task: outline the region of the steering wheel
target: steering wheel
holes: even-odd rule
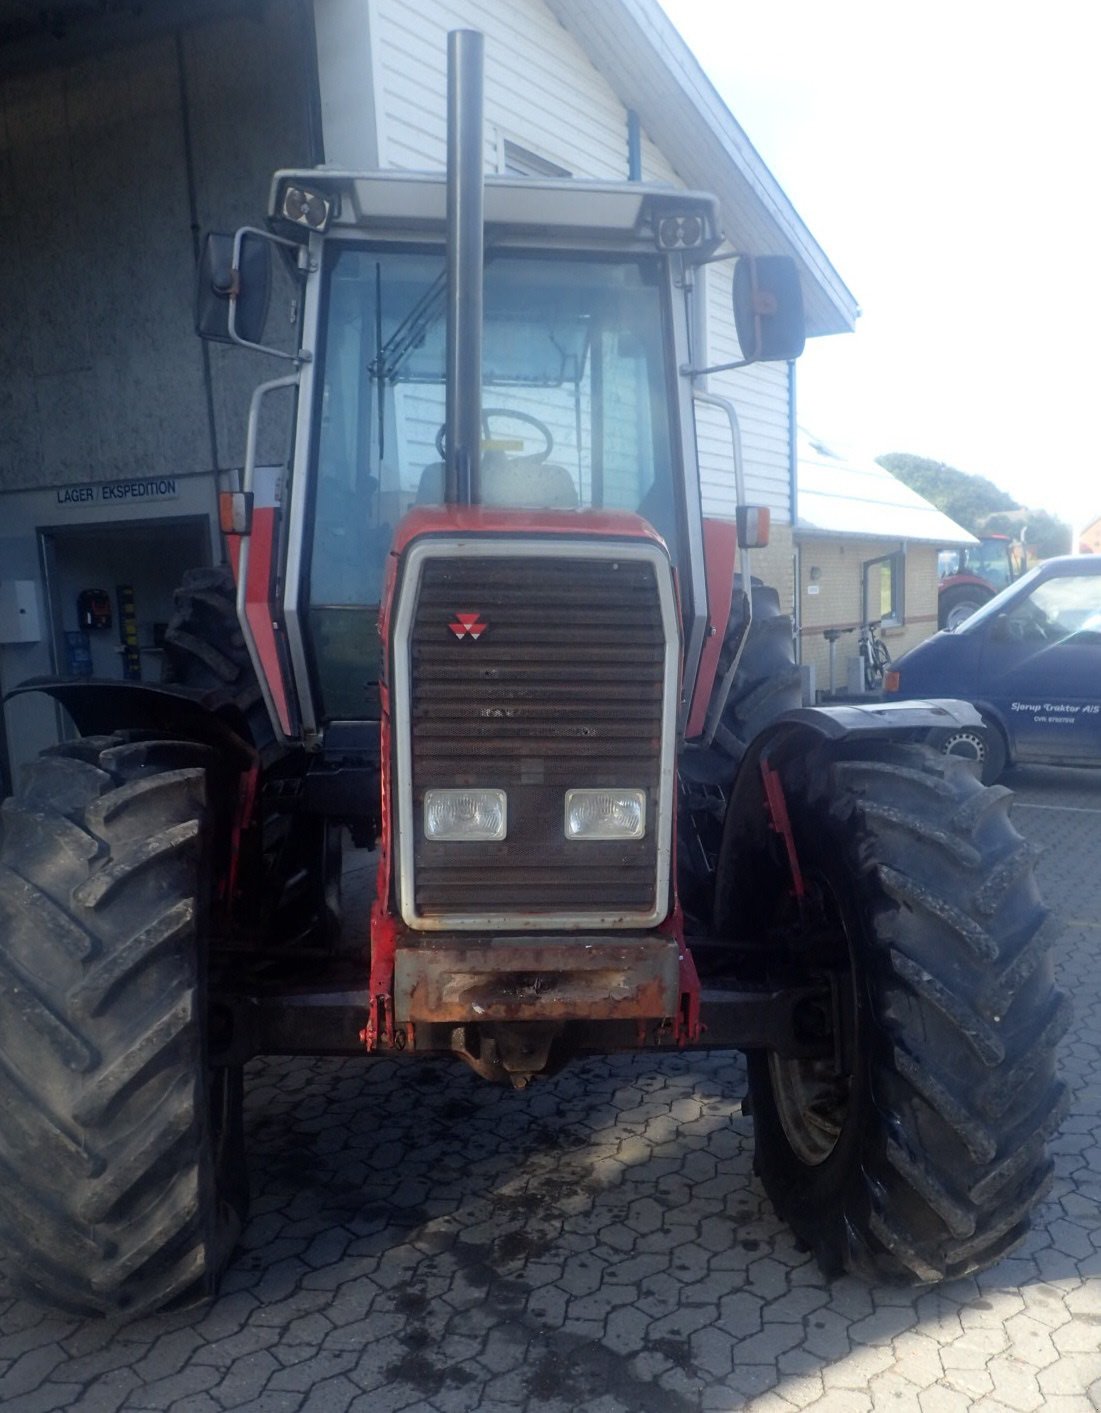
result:
[[[1012,640],[1020,642],[1046,642],[1049,637],[1045,623],[1035,618],[1025,618],[1021,616],[1010,616],[1008,620],[1009,628],[1009,635]]]
[[[525,412],[502,408],[483,408],[481,416],[483,436],[485,440],[491,440],[489,423],[491,418],[503,418],[523,423],[534,427],[543,437],[545,444],[542,449],[525,459],[534,463],[542,463],[548,459],[554,447],[554,440],[551,431],[544,423],[534,416]],[[446,460],[446,424],[441,424],[435,438],[435,446],[441,462]]]

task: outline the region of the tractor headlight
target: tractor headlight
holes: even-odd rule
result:
[[[425,839],[431,841],[454,842],[479,842],[504,840],[507,832],[507,797],[505,791],[493,789],[430,789],[425,792],[423,816]]]
[[[646,791],[637,789],[570,789],[565,794],[565,835],[568,839],[585,840],[619,840],[644,838],[646,828]]]

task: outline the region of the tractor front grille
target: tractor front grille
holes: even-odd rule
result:
[[[406,567],[397,622],[406,625],[394,649],[406,671],[395,672],[394,719],[407,752],[398,751],[403,913],[415,926],[484,927],[639,926],[664,916],[667,893],[672,723],[677,655],[670,571],[661,551],[652,546],[578,542],[507,547],[489,537],[481,542],[419,541],[417,560]],[[423,806],[427,788],[486,787],[507,792],[508,836],[497,843],[442,843],[424,837]],[[585,842],[565,838],[565,792],[578,788],[613,787],[645,790],[647,829],[640,840]]]

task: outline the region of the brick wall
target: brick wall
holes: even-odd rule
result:
[[[818,689],[829,687],[829,645],[822,632],[826,628],[858,628],[862,620],[861,599],[862,566],[867,560],[898,551],[899,542],[805,538],[800,543],[799,617],[802,662],[815,664]],[[905,548],[903,620],[900,626],[885,626],[881,634],[894,658],[937,630],[937,547],[910,543]],[[846,659],[857,656],[857,633],[853,631],[836,641],[835,686],[843,689],[846,682]]]

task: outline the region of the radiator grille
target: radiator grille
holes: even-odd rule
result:
[[[650,558],[444,557],[423,562],[409,634],[411,814],[414,913],[424,919],[461,915],[646,916],[657,906],[661,770],[666,678],[666,633],[655,561]],[[424,840],[423,803],[426,788],[494,786],[508,792],[508,837],[501,842],[472,844]],[[638,841],[583,843],[564,836],[564,797],[568,788],[604,786],[643,789],[647,798],[647,833]]]

